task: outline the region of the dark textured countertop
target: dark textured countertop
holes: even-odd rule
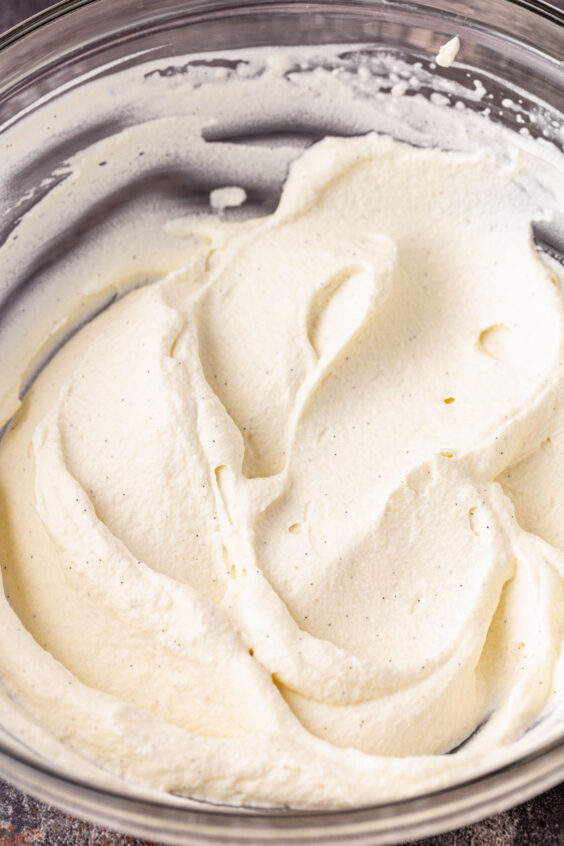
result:
[[[129,836],[102,829],[67,815],[57,809],[44,805],[0,780],[0,846],[103,846],[154,846]],[[420,846],[564,846],[564,784],[522,805],[481,822],[450,833],[420,841]],[[0,31],[5,30],[20,20],[49,6],[52,0],[0,0]]]

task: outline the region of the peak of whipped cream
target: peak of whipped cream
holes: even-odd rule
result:
[[[436,61],[437,65],[447,68],[451,66],[456,59],[460,49],[460,39],[458,34],[441,46],[436,56]]]

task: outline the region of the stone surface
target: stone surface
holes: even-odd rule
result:
[[[0,0],[0,33],[24,19],[45,9],[51,4],[51,0]]]
[[[144,841],[97,827],[45,805],[13,788],[5,782],[0,781],[0,846],[94,846],[156,846]],[[447,834],[419,841],[419,846],[564,846],[564,784],[522,805],[481,822]],[[0,0],[0,31],[7,29],[22,19],[45,9],[51,3],[46,0]]]

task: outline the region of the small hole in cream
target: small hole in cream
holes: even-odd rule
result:
[[[497,360],[505,360],[510,357],[512,350],[512,334],[509,328],[503,324],[495,324],[485,329],[480,333],[478,343],[482,351],[490,357]]]

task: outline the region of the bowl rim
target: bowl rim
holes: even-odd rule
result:
[[[555,765],[555,778],[553,784],[557,784],[559,775],[564,776],[564,733],[558,737],[550,740],[521,757],[488,769],[475,776],[449,786],[395,800],[342,809],[324,809],[264,808],[245,806],[240,807],[195,800],[200,807],[195,808],[172,804],[152,798],[138,798],[108,787],[93,786],[86,780],[55,771],[46,763],[28,762],[25,757],[17,752],[0,748],[0,771],[4,760],[9,760],[17,764],[23,771],[30,769],[55,782],[71,787],[79,786],[98,795],[160,809],[164,808],[182,813],[187,812],[214,818],[245,820],[249,820],[248,811],[265,820],[301,821],[327,817],[344,821],[352,816],[372,811],[418,805],[424,800],[436,799],[465,789],[515,772],[526,766],[533,765],[541,759],[549,758]]]
[[[24,19],[4,32],[0,32],[0,51],[30,34],[36,30],[84,7],[95,5],[101,0],[57,0],[52,5]],[[564,26],[564,5],[556,5],[556,0],[501,0],[504,2],[525,9],[554,23]],[[251,0],[223,0],[223,5],[237,7],[247,5],[251,6],[256,4]],[[303,0],[286,0],[287,5],[303,5]],[[276,0],[262,0],[263,4],[276,3]]]

